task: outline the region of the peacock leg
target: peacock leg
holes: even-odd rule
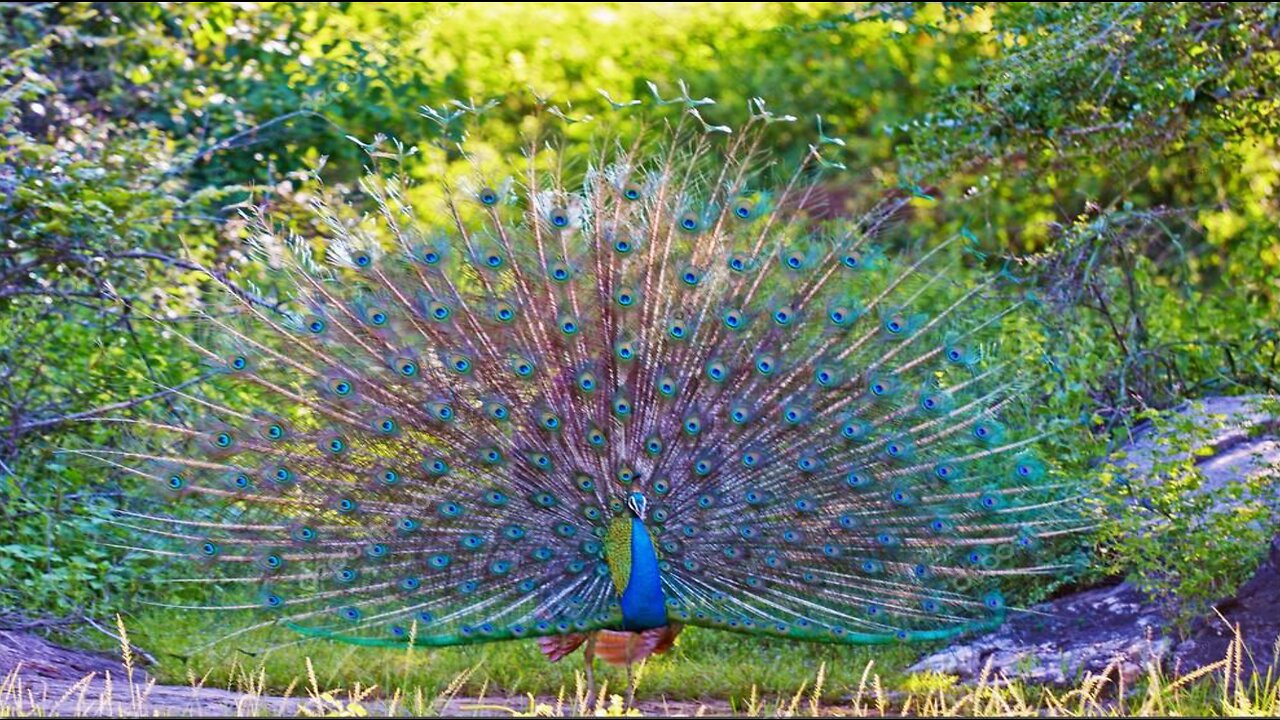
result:
[[[624,711],[631,709],[634,702],[635,686],[635,682],[632,663],[634,642],[637,635],[634,633],[629,633],[627,637],[625,646],[626,650],[626,654],[627,690]]]
[[[588,637],[584,649],[584,658],[587,689],[585,701],[585,714],[594,714],[596,703],[596,689],[594,677],[594,665],[596,634],[592,632]]]

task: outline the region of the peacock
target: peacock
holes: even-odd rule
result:
[[[849,176],[838,157],[844,142],[821,127],[799,160],[785,161],[771,149],[782,123],[794,134],[802,124],[754,99],[738,127],[711,123],[712,100],[681,95],[610,104],[598,120],[545,105],[524,153],[508,162],[459,133],[448,151],[468,169],[435,186],[417,185],[397,159],[412,151],[384,139],[370,144],[362,214],[344,202],[314,202],[315,231],[302,236],[260,214],[250,248],[267,302],[228,284],[193,327],[167,326],[210,372],[204,389],[173,388],[180,416],[115,419],[144,445],[78,450],[166,496],[161,506],[125,503],[110,515],[132,540],[123,546],[172,558],[173,581],[235,588],[234,601],[183,606],[253,618],[241,631],[281,624],[301,635],[369,646],[445,646],[532,638],[553,663],[582,648],[589,708],[595,705],[594,659],[627,666],[627,705],[634,700],[633,664],[669,649],[686,624],[755,636],[824,643],[873,644],[942,639],[998,626],[1008,610],[1000,588],[1010,580],[1060,572],[1046,544],[1079,528],[1070,487],[1037,452],[1047,432],[1009,421],[1033,395],[1023,359],[1035,343],[1015,320],[1027,299],[1016,275],[981,252],[972,233],[913,234],[914,219],[936,201],[920,186],[888,190],[858,213],[832,203],[829,178]],[[423,114],[451,128],[486,108],[458,103]],[[227,386],[255,405],[228,401]]]

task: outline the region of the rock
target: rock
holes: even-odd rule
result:
[[[1277,400],[1260,395],[1232,397],[1211,397],[1184,404],[1171,412],[1181,416],[1178,422],[1169,423],[1165,428],[1155,432],[1149,425],[1136,431],[1132,443],[1109,461],[1121,475],[1133,478],[1149,478],[1158,458],[1162,461],[1186,459],[1188,452],[1168,453],[1169,443],[1177,444],[1188,431],[1195,433],[1196,444],[1211,449],[1210,453],[1196,459],[1195,464],[1204,477],[1201,492],[1215,491],[1230,483],[1267,473],[1276,473],[1280,465],[1280,417],[1270,414],[1266,405]]]
[[[1216,604],[1225,621],[1217,615],[1194,622],[1189,636],[1180,640],[1159,606],[1127,582],[1085,590],[1035,607],[1017,615],[995,633],[956,644],[926,657],[910,668],[912,672],[932,671],[956,676],[972,683],[987,673],[993,678],[1018,678],[1027,682],[1066,685],[1076,684],[1085,673],[1114,672],[1128,684],[1140,677],[1152,661],[1182,674],[1224,658],[1238,624],[1249,653],[1243,667],[1265,673],[1276,661],[1275,643],[1280,635],[1280,538],[1272,540],[1270,557],[1234,597]],[[1204,480],[1198,492],[1213,492],[1246,478],[1280,472],[1280,418],[1267,412],[1265,396],[1207,397],[1174,410],[1183,417],[1156,432],[1149,427],[1136,433],[1133,443],[1109,462],[1121,475],[1158,483],[1151,476],[1158,460],[1185,459],[1188,453],[1169,454],[1170,440],[1176,445],[1188,431],[1196,433],[1195,444],[1212,450],[1194,460]],[[1230,507],[1215,507],[1210,512],[1230,512]]]
[[[1117,672],[1128,680],[1144,672],[1148,663],[1164,661],[1174,644],[1160,630],[1163,623],[1158,610],[1148,605],[1144,596],[1128,583],[1123,583],[1085,591],[1031,608],[1029,612],[1018,614],[996,632],[928,656],[910,668],[911,672],[930,671],[959,676],[963,681],[974,682],[986,671],[992,679],[1015,678],[1031,683],[1059,685],[1074,684],[1087,673]]]

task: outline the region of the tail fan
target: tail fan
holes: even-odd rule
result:
[[[192,421],[127,423],[163,450],[82,450],[202,512],[120,509],[112,520],[138,538],[137,549],[191,560],[179,582],[232,587],[233,601],[199,607],[259,614],[258,626],[284,624],[304,634],[364,644],[446,645],[577,634],[617,626],[620,606],[603,555],[606,529],[630,491],[648,495],[670,619],[677,623],[838,644],[944,638],[1001,621],[1004,580],[1058,571],[1042,558],[1044,541],[1078,528],[1066,506],[1072,491],[1035,453],[1039,435],[1018,434],[1002,423],[1030,392],[1013,367],[1025,351],[1005,273],[983,271],[967,235],[912,237],[906,219],[931,207],[919,194],[895,192],[854,217],[818,206],[838,148],[825,134],[788,173],[769,151],[767,126],[780,118],[760,109],[740,127],[712,125],[704,102],[676,98],[677,120],[590,149],[538,139],[504,170],[475,159],[470,178],[440,187],[435,205],[401,168],[372,172],[361,187],[378,212],[353,222],[347,207],[316,205],[326,238],[286,237],[264,217],[255,248],[272,287],[288,288],[280,314],[231,292],[185,339],[227,385],[260,400],[254,408],[233,404],[214,392],[179,392]],[[615,102],[618,118],[658,112]]]

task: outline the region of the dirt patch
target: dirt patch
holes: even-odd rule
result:
[[[45,680],[57,682],[75,682],[92,673],[104,676],[108,673],[119,679],[125,678],[125,670],[119,658],[91,652],[63,648],[29,633],[0,630],[0,677],[7,676],[21,666],[21,676],[30,680]],[[140,682],[146,682],[145,674],[138,672]]]
[[[156,716],[192,717],[334,715],[351,709],[344,694],[339,691],[329,698],[289,697],[239,692],[218,688],[159,685],[143,670],[135,667],[131,675],[118,658],[105,654],[61,647],[30,633],[0,630],[0,706],[17,715],[104,717]],[[515,713],[528,713],[543,704],[559,715],[573,714],[556,697],[512,697],[488,696],[481,698],[442,698],[432,704],[432,713],[447,716],[482,717],[510,717]],[[712,716],[732,714],[726,701],[669,701],[662,699],[647,699],[637,702],[637,709],[646,716]],[[359,703],[369,715],[388,715],[392,709],[388,701],[374,696]]]

